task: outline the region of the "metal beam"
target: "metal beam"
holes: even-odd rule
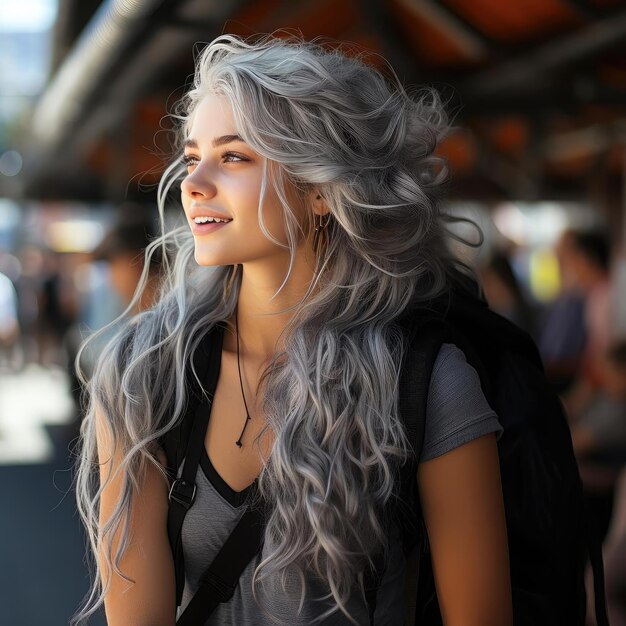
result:
[[[606,9],[593,4],[587,0],[559,0],[563,3],[569,6],[587,18],[594,19],[601,17],[606,14]]]
[[[217,20],[227,15],[246,0],[107,0],[99,8],[54,76],[39,101],[33,117],[33,137],[38,149],[29,160],[29,167],[24,173],[27,194],[32,190],[62,152],[69,163],[82,159],[81,149],[93,139],[94,134],[113,119],[118,119],[126,113],[129,105],[155,77],[156,71],[177,60],[177,54],[187,46],[191,56],[192,35],[163,28],[172,17],[179,14],[184,21],[196,19],[205,25],[211,15]]]
[[[64,135],[80,116],[87,100],[101,83],[142,24],[159,6],[164,4],[166,0],[151,0],[128,2],[120,0],[108,0],[101,5],[58,70],[40,99],[33,117],[33,134],[37,141],[46,145],[54,144]]]
[[[431,0],[399,0],[399,2],[420,18],[431,24],[448,39],[452,41],[462,50],[463,54],[474,61],[480,61],[489,56],[491,45],[485,36],[474,27],[460,17],[449,8],[439,2]]]
[[[521,88],[533,83],[540,76],[599,52],[623,41],[626,36],[626,11],[622,10],[614,15],[604,18],[579,31],[562,37],[554,42],[539,46],[533,50],[526,51],[515,58],[505,61],[493,68],[479,72],[459,85],[459,90],[466,100],[477,100],[492,97],[496,95]]]
[[[470,100],[464,103],[461,109],[462,116],[503,115],[517,114],[534,116],[538,114],[546,115],[552,112],[574,116],[580,112],[581,107],[588,105],[594,105],[612,107],[626,107],[626,91],[599,84],[593,81],[583,87],[575,80],[571,83],[556,82],[548,89],[520,94],[513,93],[507,94],[498,94],[483,100]]]
[[[75,130],[76,124],[92,113],[92,107],[129,66],[129,60],[141,55],[140,51],[148,47],[158,32],[180,13],[181,19],[189,22],[195,19],[204,26],[209,22],[209,16],[213,16],[216,24],[246,0],[223,0],[219,1],[192,0],[107,0],[101,6],[81,35],[78,41],[53,78],[40,100],[34,114],[34,135],[39,142],[51,145]],[[167,48],[161,51],[159,59],[169,58],[174,60],[177,49]],[[155,66],[155,56],[150,63],[146,63],[143,74],[154,75],[145,69]],[[136,96],[141,88],[135,81],[132,96]]]
[[[53,31],[50,71],[55,72],[65,56],[67,52],[74,44],[76,40],[85,26],[93,16],[100,4],[100,0],[59,0],[58,5],[58,9]]]

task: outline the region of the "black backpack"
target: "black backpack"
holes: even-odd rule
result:
[[[509,544],[515,626],[584,626],[586,606],[584,574],[588,561],[592,565],[597,626],[607,626],[601,548],[598,538],[592,535],[568,425],[559,399],[546,382],[538,351],[527,333],[489,309],[472,287],[458,285],[443,298],[405,313],[397,320],[410,340],[401,371],[399,409],[416,456],[401,469],[398,487],[402,508],[391,512],[401,521],[407,568],[408,601],[405,624],[433,626],[442,624],[434,583],[426,530],[421,514],[415,477],[424,434],[427,394],[433,365],[441,344],[449,341],[463,350],[469,363],[478,371],[486,398],[505,429],[498,443]],[[175,560],[177,601],[180,606],[184,582],[184,564],[180,533],[185,514],[195,498],[195,479],[210,407],[193,384],[184,420],[162,440],[172,478],[185,457],[181,478],[171,482],[168,532]],[[230,600],[242,572],[262,546],[264,512],[257,506],[250,506],[202,577],[199,590],[177,622],[178,626],[202,626],[219,603]],[[216,343],[219,333],[211,331],[205,336],[193,356],[197,373],[206,381],[221,354]],[[382,573],[366,576],[366,590],[371,624],[376,606],[376,589]],[[215,388],[207,384],[205,390],[211,398]]]
[[[498,445],[509,544],[514,622],[514,626],[584,626],[586,622],[585,571],[588,562],[592,566],[597,626],[607,626],[601,541],[593,532],[563,406],[545,377],[537,348],[528,334],[506,319],[489,309],[486,302],[477,296],[475,287],[458,287],[418,315],[411,312],[402,317],[401,322],[412,340],[401,382],[400,410],[410,441],[414,442],[416,457],[402,472],[401,498],[415,514],[405,516],[405,553],[407,557],[407,584],[414,590],[407,595],[416,602],[407,607],[407,623],[422,626],[442,625],[435,588],[427,536],[421,515],[415,476],[423,439],[428,385],[434,362],[442,343],[450,342],[462,349],[468,361],[478,372],[484,393],[504,429]]]

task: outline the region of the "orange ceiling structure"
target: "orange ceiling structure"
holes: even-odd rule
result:
[[[97,45],[97,34],[106,27],[107,4],[85,0],[62,0],[55,47],[56,67],[38,111],[42,127],[54,125],[56,136],[38,138],[46,148],[29,173],[25,192],[32,197],[73,197],[87,199],[149,199],[167,157],[167,134],[159,131],[172,104],[193,71],[194,43],[209,41],[222,31],[244,35],[294,28],[308,38],[321,36],[349,43],[356,52],[366,48],[388,59],[405,84],[428,84],[441,90],[460,130],[440,147],[450,161],[453,174],[452,193],[465,198],[580,196],[601,172],[607,195],[618,194],[624,169],[626,109],[626,5],[616,0],[324,0],[293,0],[223,1],[221,13],[203,0],[136,1],[137,20],[125,14],[126,28],[116,49],[102,48],[103,59],[93,73],[80,66],[80,46]],[[69,67],[84,81],[80,92],[61,82]],[[493,163],[505,163],[507,176],[494,175]],[[529,186],[529,175],[537,179]]]

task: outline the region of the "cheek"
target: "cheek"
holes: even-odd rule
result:
[[[189,217],[189,210],[190,208],[191,200],[184,192],[181,187],[180,193],[181,203],[181,204],[183,211],[187,217],[188,215]]]
[[[252,178],[233,186],[231,196],[232,207],[235,217],[239,216],[246,224],[246,228],[256,229],[264,238],[259,223],[259,209],[261,180]],[[281,238],[284,232],[283,221],[283,207],[274,189],[268,188],[265,192],[262,204],[262,212],[264,223],[273,235]]]
[[[291,220],[294,219],[304,228],[306,227],[305,218],[305,213],[306,209],[300,192],[294,189],[292,185],[286,184],[284,188],[284,198],[287,204],[287,208],[284,207],[276,190],[272,188],[267,190],[264,202],[264,213],[267,222],[272,222],[278,232],[285,233],[285,228],[284,223],[287,218]]]

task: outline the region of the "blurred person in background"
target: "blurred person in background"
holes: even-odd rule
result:
[[[126,308],[132,299],[144,268],[144,252],[146,247],[155,236],[156,227],[148,212],[142,212],[131,203],[121,206],[118,221],[105,236],[89,257],[92,262],[104,261],[108,267],[108,286],[119,299],[122,308]],[[159,248],[151,258],[146,286],[137,305],[131,315],[151,307],[155,300],[161,275],[161,257]],[[74,362],[78,347],[83,338],[79,326],[75,325],[69,334],[66,343],[69,361],[69,373],[72,380],[72,392],[80,414],[80,384],[75,371]],[[95,350],[85,362],[90,372],[93,368],[93,362],[99,350]],[[110,336],[104,335],[101,342],[106,342]]]
[[[579,457],[586,458],[592,457],[609,462],[616,457],[619,463],[626,463],[626,340],[622,340],[609,348],[602,361],[602,375],[601,386],[588,404],[576,414],[571,415],[574,451]]]
[[[626,463],[626,339],[612,345],[605,353],[599,363],[599,386],[589,400],[575,412],[569,414],[573,444],[588,501],[591,506],[592,515],[599,537],[605,537],[612,513],[615,486],[619,473]]]
[[[20,330],[18,320],[18,304],[16,291],[12,282],[6,275],[0,273],[0,370],[6,366],[9,370],[13,369],[13,362],[20,335]]]
[[[575,246],[576,231],[568,229],[562,233],[555,246],[554,251],[558,261],[561,284],[561,291],[557,298],[540,314],[537,326],[537,344],[540,351],[548,379],[558,393],[565,393],[574,382],[580,369],[587,337],[585,318],[585,294],[577,279],[575,258],[577,253]]]
[[[481,274],[482,284],[487,301],[492,309],[505,317],[530,334],[533,332],[533,311],[515,274],[508,256],[503,250],[493,254],[490,260],[482,270]]]
[[[572,230],[566,236],[564,248],[569,276],[573,286],[583,297],[583,319],[585,340],[573,381],[570,386],[561,396],[573,430],[573,439],[594,529],[601,539],[605,538],[613,507],[613,495],[617,469],[595,459],[590,451],[594,440],[601,445],[608,429],[607,422],[619,429],[619,418],[615,416],[615,397],[619,397],[620,357],[619,347],[609,353],[613,336],[612,289],[610,273],[611,247],[610,237],[604,230]],[[574,426],[579,421],[580,427]]]
[[[41,280],[44,270],[45,259],[42,249],[36,245],[27,243],[16,251],[16,259],[20,269],[15,274],[14,285],[17,293],[18,315],[18,320],[21,331],[20,344],[20,350],[24,363],[35,363],[39,361],[38,330],[40,314],[40,302]]]
[[[120,298],[124,309],[130,302],[134,294],[144,268],[144,250],[155,235],[153,221],[143,218],[128,218],[113,227],[93,252],[91,257],[95,261],[106,261],[109,267],[110,286]],[[148,282],[135,309],[134,313],[150,308],[154,303],[159,282],[160,270],[160,258],[158,249],[151,259]]]
[[[597,389],[603,385],[604,371],[603,358],[613,339],[614,323],[612,308],[612,285],[610,272],[611,254],[611,245],[609,235],[600,229],[592,231],[573,231],[569,261],[576,287],[581,291],[584,297],[584,309],[585,343],[575,381],[572,386],[562,397],[569,414],[576,414],[590,401]]]
[[[593,386],[601,385],[604,377],[603,356],[609,346],[612,339],[614,322],[611,309],[612,287],[610,273],[611,247],[609,235],[602,231],[577,232],[573,240],[575,251],[573,257],[575,277],[585,295],[585,321],[587,332],[587,339],[583,356],[583,374]]]
[[[66,357],[63,347],[65,336],[76,318],[76,298],[69,274],[63,263],[62,254],[48,250],[43,250],[44,260],[42,267],[42,277],[39,283],[37,295],[38,313],[35,329],[38,350],[37,357],[39,364],[45,366],[56,365],[67,366]]]

